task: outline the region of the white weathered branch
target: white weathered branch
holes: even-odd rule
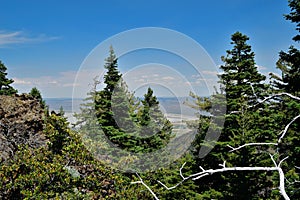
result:
[[[280,138],[279,137],[278,142],[279,144],[287,132],[291,124],[295,121],[300,117],[300,115],[299,115],[295,117],[294,117],[292,121],[290,121],[288,125],[286,125],[285,129],[284,129],[282,134]]]
[[[179,171],[180,175],[182,179],[183,180],[179,182],[175,185],[171,187],[168,187],[160,181],[158,179],[158,183],[159,183],[168,190],[174,189],[175,188],[181,184],[186,180],[190,178],[188,178],[184,177],[182,173],[182,170],[186,164],[186,161],[181,167]],[[201,166],[202,170],[205,170],[202,168]]]
[[[138,173],[136,173],[136,174],[140,180],[140,181],[131,182],[131,184],[140,184],[144,185],[147,189],[152,195],[156,200],[160,200],[159,199],[156,195],[146,183],[144,183],[144,182],[141,177],[140,177]]]
[[[282,162],[286,160],[288,157],[289,156],[286,157],[279,162],[278,167],[281,167]]]
[[[280,183],[279,186],[280,193],[281,193],[285,200],[290,200],[285,190],[285,180],[284,173],[280,166],[281,165],[283,161],[287,159],[287,157],[280,161],[277,165],[272,155],[271,158],[275,165],[275,167],[226,167],[226,163],[224,160],[223,164],[219,165],[223,167],[222,168],[216,169],[210,169],[206,170],[202,167],[200,165],[200,167],[202,171],[191,175],[186,177],[185,178],[182,174],[182,170],[186,163],[184,163],[180,169],[180,175],[183,179],[178,183],[171,187],[169,187],[164,184],[160,181],[158,181],[162,186],[168,190],[174,189],[185,181],[189,179],[195,180],[200,179],[205,176],[211,175],[215,173],[220,173],[230,171],[277,171],[279,174]]]
[[[239,114],[243,112],[241,111],[233,111],[229,112],[229,114]]]
[[[252,83],[250,83],[251,88],[253,93],[257,100],[258,100],[258,99],[257,95],[255,91]]]
[[[266,99],[264,99],[260,101],[256,104],[252,106],[248,106],[251,108],[251,107],[255,107],[260,104],[272,99],[276,97],[283,96],[288,96],[293,99],[299,101],[300,101],[300,97],[295,96],[289,93],[284,92],[282,93],[275,94],[265,98]]]
[[[277,143],[248,143],[243,145],[242,145],[238,147],[233,147],[229,145],[226,145],[230,148],[232,149],[228,152],[232,152],[243,148],[247,146],[254,146],[269,145],[275,145],[275,146],[279,144]]]
[[[223,168],[205,170],[202,166],[198,166],[201,170],[200,172],[190,175],[186,177],[183,175],[182,171],[186,163],[183,164],[180,168],[179,173],[182,180],[173,186],[169,187],[160,181],[158,181],[162,186],[168,190],[174,189],[187,180],[191,179],[194,180],[200,179],[205,176],[211,175],[216,173],[220,173],[230,171],[277,171],[279,174],[279,185],[278,187],[282,196],[286,200],[290,200],[290,199],[285,190],[285,178],[284,173],[281,167],[282,163],[289,157],[286,157],[277,164],[273,156],[270,154],[271,159],[274,164],[274,167],[262,167],[256,166],[258,167],[226,167],[226,161],[219,165]],[[238,147],[234,147],[227,145],[231,149],[230,152],[232,152],[243,148],[247,146],[253,146],[272,145],[277,146],[285,136],[291,124],[295,122],[300,116],[300,114],[291,120],[285,127],[283,131],[280,132],[281,135],[277,142],[277,143],[270,142],[254,143],[249,143],[242,145]],[[285,93],[280,93],[267,97],[256,104],[248,107],[251,108],[270,100],[276,97],[283,96],[285,95],[295,100],[300,101],[300,97],[295,96],[291,94],[283,92]],[[141,181],[133,182],[134,183],[142,183],[151,193],[155,199],[158,199],[152,190],[146,185],[138,174],[137,174]],[[229,114],[237,114],[242,111],[233,111]],[[255,91],[252,85],[251,86],[253,92],[256,97]],[[300,169],[299,166],[295,168]]]

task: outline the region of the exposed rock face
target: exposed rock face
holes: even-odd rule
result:
[[[8,96],[4,96],[0,95],[0,162],[5,160],[12,156],[17,149],[19,144],[23,144],[27,145],[32,148],[36,148],[46,144],[46,140],[45,136],[43,132],[44,109],[40,102],[32,97],[26,94],[20,94],[22,95]]]

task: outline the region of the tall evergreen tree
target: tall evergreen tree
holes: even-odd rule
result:
[[[289,6],[291,8],[291,12],[289,14],[285,15],[285,17],[286,19],[291,21],[292,23],[296,23],[296,29],[299,33],[300,31],[300,1],[298,0],[288,0]],[[300,41],[300,35],[298,34],[292,39],[295,41]]]
[[[277,93],[286,92],[296,96],[300,96],[300,91],[299,87],[300,81],[300,50],[293,46],[290,46],[288,52],[281,51],[279,54],[279,59],[276,64],[278,69],[281,71],[281,75],[278,75],[271,73],[271,84],[273,93]],[[299,165],[300,161],[299,156],[300,152],[299,148],[300,138],[299,140],[300,124],[300,120],[299,118],[292,123],[287,132],[285,137],[279,146],[278,150],[281,160],[283,157],[290,156],[284,170],[286,174],[286,179],[291,182],[293,182],[293,184],[288,185],[286,189],[292,199],[300,199],[299,182],[294,182],[294,180],[299,180],[300,169],[294,167]],[[280,127],[279,131],[284,129],[284,127],[292,121],[300,112],[300,102],[285,96],[281,96],[276,99],[275,105],[272,106],[276,109],[277,116],[276,124]],[[291,12],[284,17],[294,23],[296,23],[296,29],[299,33],[292,39],[298,43],[300,40],[300,0],[288,0],[290,9],[291,7]]]
[[[225,124],[219,139],[211,153],[198,161],[204,168],[218,168],[218,164],[225,160],[228,166],[252,166],[259,165],[270,160],[267,154],[260,155],[256,149],[246,148],[242,148],[239,152],[233,153],[229,153],[228,145],[233,146],[237,146],[252,142],[260,142],[273,137],[274,133],[258,128],[270,119],[267,117],[262,120],[259,117],[261,113],[257,110],[249,109],[249,106],[256,104],[258,99],[262,99],[266,92],[267,86],[264,84],[265,76],[259,73],[255,64],[254,55],[249,44],[247,45],[248,37],[237,31],[231,36],[233,48],[227,51],[227,55],[221,58],[224,63],[220,68],[224,71],[219,75],[221,86],[221,93],[217,93],[208,98],[202,98],[195,95],[191,96],[196,100],[195,107],[203,111],[209,112],[210,115],[205,114],[200,115],[198,130],[199,134],[196,138],[195,145],[197,152],[201,145],[205,145],[204,136],[211,125],[215,130],[219,128],[210,121],[217,116],[221,117],[219,111],[223,104],[226,103],[227,107],[225,118]],[[223,194],[223,198],[245,199],[262,197],[267,192],[262,192],[273,183],[265,183],[266,181],[262,179],[258,180],[254,178],[261,176],[257,172],[241,173],[228,173],[223,176],[214,175],[213,180],[208,180],[207,185],[210,185],[207,190],[211,190],[211,199],[220,192]],[[222,91],[225,91],[226,101],[222,95]],[[261,173],[263,177],[267,174]],[[203,163],[208,163],[206,167]],[[215,190],[219,190],[216,194]]]
[[[235,32],[231,37],[233,48],[232,50],[227,50],[227,56],[221,58],[224,63],[220,68],[225,72],[220,75],[220,81],[225,88],[226,96],[228,105],[227,110],[229,112],[239,109],[239,102],[242,97],[247,100],[249,104],[255,103],[257,99],[257,96],[261,96],[265,91],[266,88],[262,81],[264,81],[266,77],[258,72],[255,62],[254,58],[255,54],[251,49],[250,45],[246,43],[250,38],[246,36],[239,32]]]
[[[295,95],[300,95],[300,90],[299,86],[300,82],[300,51],[294,47],[292,45],[287,53],[282,51],[279,54],[279,59],[277,62],[277,68],[282,71],[281,72],[281,77],[272,73],[271,74],[271,78],[273,79],[272,84],[274,88],[278,91],[283,91],[288,92]]]
[[[240,135],[243,131],[238,123],[242,115],[236,114],[236,115],[230,113],[234,112],[242,112],[245,108],[245,106],[250,106],[256,103],[258,99],[262,97],[266,92],[266,85],[261,81],[265,81],[265,76],[259,73],[255,64],[254,55],[256,55],[252,52],[250,44],[245,43],[250,39],[238,31],[231,36],[233,48],[232,50],[227,50],[227,56],[222,58],[224,64],[220,68],[224,71],[220,76],[220,82],[223,86],[226,94],[227,108],[227,116],[225,121],[224,132],[221,137],[230,142],[230,138],[234,135]]]
[[[163,117],[163,115],[159,109],[158,102],[151,89],[150,88],[145,96],[145,99],[142,106],[138,106],[139,102],[136,101],[132,94],[128,91],[126,83],[122,79],[122,75],[118,70],[117,59],[112,48],[111,47],[109,56],[106,60],[105,68],[108,70],[104,77],[104,82],[106,85],[104,89],[95,93],[95,108],[98,121],[101,126],[101,128],[110,141],[121,148],[134,152],[149,152],[163,147],[170,140],[171,130],[171,123]],[[142,134],[145,129],[142,127],[146,127],[147,130],[151,130],[155,134],[144,138]],[[134,109],[142,109],[142,118],[137,116],[138,111]],[[158,123],[162,123],[161,127],[157,124]]]
[[[300,51],[296,48],[291,45],[288,52],[281,51],[279,54],[279,59],[277,63],[277,67],[281,72],[281,76],[271,73],[271,77],[273,80],[272,84],[274,88],[278,91],[283,91],[288,92],[295,95],[299,95],[300,93],[299,85],[300,83]],[[291,11],[289,14],[285,15],[285,18],[293,23],[296,23],[296,30],[300,33],[300,0],[288,0]],[[300,42],[300,37],[299,33],[292,39],[297,42]]]
[[[113,114],[111,108],[111,100],[114,89],[120,80],[121,76],[120,72],[118,70],[117,60],[116,56],[112,47],[110,47],[110,54],[108,58],[107,57],[106,62],[104,66],[107,71],[107,72],[104,77],[104,82],[106,85],[104,89],[104,90],[98,92],[98,98],[95,99],[95,108],[98,113],[97,114],[99,118],[101,126],[112,126],[116,127],[116,123],[113,119]]]
[[[220,67],[224,73],[220,75],[220,81],[224,86],[227,104],[227,112],[223,132],[220,138],[220,142],[225,142],[224,144],[232,146],[237,146],[252,142],[259,142],[264,141],[265,138],[272,138],[272,133],[258,129],[260,125],[264,126],[264,122],[257,119],[259,115],[256,110],[248,110],[249,106],[256,104],[258,100],[262,98],[266,93],[267,86],[264,82],[266,77],[258,72],[254,57],[255,55],[250,46],[247,42],[250,38],[237,31],[231,37],[233,48],[227,51],[227,56],[222,58],[223,63],[225,64]],[[260,175],[256,172],[244,174],[240,173],[230,176],[229,181],[231,184],[231,190],[233,197],[238,197],[244,199],[254,198],[259,192],[260,188],[256,185],[263,180],[252,180]],[[262,156],[254,149],[248,148],[244,148],[240,150],[239,154],[226,154],[224,159],[233,166],[252,166],[260,162],[266,161],[269,157]],[[236,114],[231,113],[236,111]]]
[[[5,76],[7,76],[7,72],[6,71],[7,69],[5,65],[0,61],[0,95],[10,95],[18,93],[16,92],[18,91],[11,86],[11,85],[14,81],[13,79],[9,79]]]
[[[146,94],[145,93],[144,98],[142,101],[143,107],[142,105],[141,114],[140,125],[142,126],[141,129],[141,137],[145,137],[144,141],[147,141],[149,148],[158,149],[163,147],[167,145],[167,142],[171,139],[172,135],[172,126],[171,122],[167,119],[161,111],[159,107],[159,101],[158,101],[156,96],[153,95],[153,90],[149,87]],[[151,142],[151,140],[153,140],[158,141],[155,143]]]

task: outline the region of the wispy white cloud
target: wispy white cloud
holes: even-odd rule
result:
[[[69,71],[65,72],[61,72],[58,76],[52,76],[30,77],[13,77],[14,82],[13,84],[15,88],[17,88],[20,93],[25,93],[29,92],[31,88],[36,87],[40,90],[41,90],[43,96],[46,97],[70,97],[72,96],[73,86],[77,83],[74,83],[76,72],[74,71]]]
[[[205,76],[195,75],[186,76],[177,72],[174,70],[159,65],[157,66],[151,66],[135,69],[123,74],[124,81],[126,81],[130,91],[135,93],[138,96],[143,96],[149,86],[153,88],[156,96],[188,96],[190,91],[192,91],[197,94],[206,95],[208,90],[213,90],[213,86],[216,85],[216,81],[213,76]],[[20,93],[25,92],[29,92],[32,87],[37,87],[42,93],[43,97],[68,97],[85,98],[87,93],[91,90],[93,80],[96,76],[100,76],[101,84],[96,88],[101,89],[103,85],[102,75],[103,71],[98,69],[98,70],[65,71],[53,76],[29,77],[18,77],[12,78],[15,80],[14,85],[19,91]]]
[[[24,85],[31,85],[32,84],[31,81],[18,78],[13,78],[14,82],[14,84],[19,85],[19,84]]]
[[[40,42],[44,42],[59,39],[59,37],[51,37],[44,34],[40,34],[36,36],[31,36],[22,31],[8,31],[0,30],[0,47],[6,47],[9,45],[20,44],[31,43]]]
[[[219,72],[215,71],[204,70],[200,72],[204,74],[203,75],[215,76],[219,74],[217,73]]]
[[[169,76],[162,77],[162,80],[167,80],[168,81],[175,80],[175,77],[170,76]]]
[[[85,98],[88,91],[89,92],[93,83],[93,79],[99,74],[101,74],[101,71],[93,71],[81,70],[79,71],[68,71],[60,72],[58,75],[54,76],[29,77],[13,77],[14,82],[13,84],[16,89],[21,93],[25,93],[29,92],[31,88],[36,87],[41,90],[43,97],[72,97],[74,91],[77,98]]]
[[[259,71],[263,71],[267,69],[268,68],[263,66],[257,65],[256,66]]]

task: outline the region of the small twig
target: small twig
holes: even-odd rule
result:
[[[220,164],[218,165],[224,168],[226,168],[226,161],[224,161],[223,164]]]
[[[258,100],[258,98],[256,94],[252,83],[250,83],[251,88],[253,93],[256,98],[257,102]]]
[[[186,163],[186,162],[181,166],[180,171],[180,175],[184,181],[185,178],[182,173],[182,170]]]
[[[278,167],[276,161],[275,163],[274,157],[270,154],[269,154],[273,163],[276,167]]]
[[[279,162],[278,167],[281,167],[282,162],[286,160],[289,156],[288,156],[284,158]]]

